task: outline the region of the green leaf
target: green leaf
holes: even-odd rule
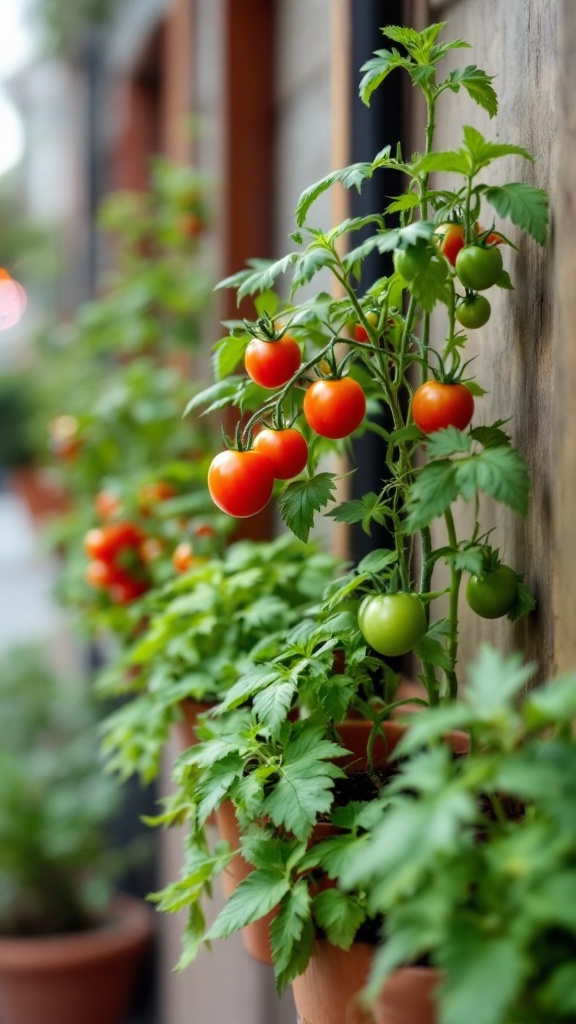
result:
[[[470,165],[468,156],[462,151],[449,150],[447,151],[440,151],[421,157],[416,158],[411,165],[411,171],[416,177],[424,174],[440,172],[447,173],[454,173],[465,176],[469,173]]]
[[[396,197],[392,197],[392,201],[386,208],[386,213],[391,213],[402,212],[413,209],[419,206],[421,201],[420,196],[415,192],[410,191]]]
[[[246,346],[249,340],[248,334],[241,337],[231,336],[227,336],[216,343],[212,359],[212,363],[215,379],[219,381],[233,373],[239,362],[243,359]]]
[[[392,549],[383,548],[376,549],[364,557],[360,562],[358,566],[358,572],[363,573],[368,573],[379,574],[387,567],[396,563],[398,556],[396,551]]]
[[[278,499],[279,508],[282,519],[286,524],[299,539],[306,542],[314,522],[314,515],[324,507],[332,500],[335,489],[335,474],[323,472],[308,480],[298,480],[291,482]]]
[[[441,639],[447,636],[450,630],[450,625],[447,619],[443,619],[433,623],[425,635],[420,640],[414,649],[416,654],[423,662],[428,662],[445,670],[451,669],[451,662],[450,657]]]
[[[242,378],[239,376],[234,377],[229,377],[225,380],[220,381],[197,393],[192,397],[186,406],[183,415],[185,416],[192,411],[205,405],[209,408],[205,412],[220,408],[226,404],[232,404],[237,391],[238,384]]]
[[[275,682],[275,684],[256,694],[253,701],[254,712],[261,723],[269,728],[274,736],[286,719],[297,687],[295,681]]]
[[[467,500],[471,500],[480,490],[523,515],[527,513],[530,482],[526,466],[518,451],[510,446],[488,448],[479,454],[455,464],[455,479],[459,493]]]
[[[401,56],[397,49],[375,51],[375,56],[364,64],[360,70],[364,73],[359,86],[359,95],[365,105],[369,106],[372,94],[376,90],[392,71],[399,67],[410,71],[412,64],[410,60]]]
[[[466,124],[463,128],[465,150],[468,154],[470,163],[469,173],[473,176],[496,159],[511,155],[517,155],[531,161],[535,158],[525,149],[516,145],[501,143],[494,143],[487,141],[477,129]]]
[[[359,928],[364,921],[366,916],[365,911],[353,897],[335,888],[331,888],[320,892],[313,900],[313,911],[316,922],[325,933],[330,943],[344,949],[349,949]]]
[[[443,86],[455,92],[459,91],[460,87],[464,87],[475,102],[487,111],[490,117],[494,117],[498,109],[498,101],[496,93],[491,84],[495,76],[489,76],[477,66],[471,65],[464,68],[452,71]]]
[[[279,300],[277,295],[274,291],[268,290],[257,296],[254,301],[254,306],[259,317],[266,315],[270,317],[274,317],[279,305]]]
[[[463,702],[483,720],[489,718],[503,707],[526,686],[533,674],[533,666],[524,664],[521,656],[517,653],[506,655],[484,643],[480,649],[478,656],[469,668],[466,683],[463,692]]]
[[[446,286],[447,270],[446,261],[433,256],[424,271],[417,274],[415,278],[407,282],[407,286],[412,295],[418,300],[425,312],[431,313],[438,300],[446,300]]]
[[[517,593],[515,603],[507,614],[507,618],[513,622],[518,620],[535,609],[537,603],[534,596],[523,581],[521,577],[517,575]]]
[[[514,291],[514,286],[511,280],[509,273],[504,268],[500,274],[496,282],[496,286],[504,289],[510,291]]]
[[[311,917],[310,898],[307,882],[300,878],[292,887],[289,893],[283,900],[278,913],[272,922],[270,929],[270,937],[277,989],[280,993],[288,983],[305,970],[312,953],[315,937],[315,931]]]
[[[386,507],[375,493],[371,492],[361,498],[342,503],[325,514],[338,522],[343,522],[349,524],[360,522],[365,533],[371,536],[371,525],[373,521],[383,526],[386,519],[385,511]]]
[[[319,242],[315,242],[309,246],[296,262],[294,271],[294,275],[291,288],[291,296],[300,287],[308,283],[315,275],[320,270],[326,267],[332,267],[336,265],[337,261],[334,251],[325,243]]]
[[[308,211],[317,198],[333,185],[338,182],[346,188],[355,187],[360,194],[364,180],[372,176],[374,168],[372,164],[367,162],[353,164],[329,174],[305,190],[301,195],[298,201],[295,213],[296,221],[299,227],[303,225]]]
[[[501,186],[495,186],[484,189],[483,193],[486,199],[501,217],[508,217],[515,225],[529,234],[541,245],[545,244],[547,236],[549,210],[547,194],[543,189],[533,187],[521,182],[514,182]]]
[[[459,489],[456,472],[456,464],[449,459],[428,463],[423,469],[410,489],[406,507],[407,514],[406,527],[408,532],[412,533],[428,525],[436,518],[444,513],[453,503],[459,495]]]
[[[506,1010],[520,991],[522,983],[530,968],[530,962],[522,953],[513,939],[496,937],[483,933],[474,923],[455,923],[449,936],[440,966],[446,969],[446,977],[442,986],[442,1024],[461,1024],[465,1020],[467,1024],[490,1024],[508,1019]]]
[[[323,730],[306,722],[294,729],[294,737],[287,746],[282,764],[278,768],[279,780],[264,801],[263,812],[268,815],[277,827],[285,827],[299,839],[307,839],[319,814],[329,811],[332,801],[333,780],[343,776],[342,772],[331,760],[342,753],[339,746],[324,739]]]
[[[277,871],[256,868],[246,878],[242,880],[219,914],[206,936],[207,941],[218,938],[224,938],[271,912],[290,889],[290,880],[284,876],[279,876]]]
[[[469,434],[459,430],[455,427],[451,426],[450,427],[438,430],[426,438],[426,453],[429,458],[445,457],[459,453],[465,453],[470,451],[472,442]]]

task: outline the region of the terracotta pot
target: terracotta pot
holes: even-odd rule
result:
[[[343,744],[351,753],[335,760],[344,771],[366,771],[369,764],[367,753],[369,739],[372,729],[372,723],[363,719],[349,719],[337,724],[336,730]],[[375,765],[382,763],[393,752],[406,730],[406,726],[397,722],[385,721],[382,725],[382,731],[376,737],[373,749],[373,761]]]
[[[392,973],[381,991],[373,1008],[374,1024],[437,1024],[437,1007],[434,992],[441,980],[440,972],[433,968],[412,966],[401,968]]]
[[[182,716],[181,720],[174,723],[174,729],[183,748],[185,749],[198,743],[196,731],[200,715],[211,710],[216,705],[213,703],[205,703],[196,701],[191,698],[186,698],[180,702],[179,707]]]
[[[86,931],[53,936],[22,938],[0,937],[0,1017],[3,1024],[119,1024],[125,1019],[138,977],[138,970],[145,952],[151,943],[153,914],[150,908],[140,900],[122,895],[114,900],[110,913],[101,925]]]
[[[69,493],[62,484],[57,473],[46,467],[27,466],[11,469],[9,475],[9,481],[11,489],[25,504],[35,525],[40,525],[51,517],[62,515],[70,511],[71,507],[71,501]]]
[[[373,1018],[370,1012],[364,1009],[357,998],[368,978],[374,950],[372,946],[362,943],[354,943],[350,950],[346,951],[331,945],[326,940],[318,940],[314,946],[313,954],[305,971],[291,983],[300,1024],[373,1024]]]
[[[270,925],[276,915],[277,911],[273,910],[265,916],[242,929],[242,941],[245,949],[258,961],[268,966],[273,964],[270,945],[269,932]],[[232,848],[239,851],[240,844],[239,829],[234,806],[231,801],[224,801],[216,811],[216,820],[221,838],[227,840]],[[241,881],[253,871],[253,867],[238,852],[220,876],[223,891],[226,898],[230,897]]]

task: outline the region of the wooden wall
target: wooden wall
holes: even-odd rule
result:
[[[576,508],[569,512],[576,495],[570,483],[576,450],[574,425],[566,419],[559,425],[554,390],[558,376],[565,387],[574,361],[573,338],[553,337],[554,300],[559,284],[553,271],[555,246],[552,233],[545,249],[520,234],[506,222],[505,230],[519,250],[504,249],[504,258],[516,291],[491,290],[492,317],[483,329],[470,333],[465,356],[474,358],[474,374],[489,393],[476,401],[476,424],[512,416],[508,429],[528,463],[532,481],[530,509],[526,520],[495,507],[489,500],[482,503],[481,521],[485,530],[495,527],[494,542],[508,562],[521,572],[538,599],[538,610],[512,629],[507,620],[489,621],[478,619],[462,601],[461,666],[470,658],[481,640],[523,650],[529,659],[538,659],[545,673],[554,665],[554,628],[571,635],[562,600],[558,595],[553,606],[552,581],[559,569],[573,584],[574,556],[564,536]],[[560,126],[556,98],[561,73],[556,44],[559,15],[576,26],[576,5],[548,0],[417,0],[407,5],[408,15],[417,27],[427,21],[448,21],[442,38],[462,38],[472,44],[472,51],[457,50],[451,58],[451,67],[474,63],[493,76],[501,107],[492,120],[463,93],[443,95],[437,111],[437,147],[448,148],[461,144],[461,123],[472,124],[494,141],[509,141],[527,148],[535,157],[534,165],[517,157],[498,161],[486,174],[491,183],[518,179],[549,190],[553,205],[557,197],[557,157],[567,131]],[[565,121],[573,120],[573,92],[562,83]],[[461,536],[465,536],[471,514],[470,507],[462,507],[457,518]],[[555,439],[560,431],[565,479],[559,480]],[[568,646],[565,639],[555,658],[565,664]],[[561,320],[565,310],[563,297],[556,307],[556,318]],[[567,44],[564,48],[566,66],[573,75]],[[414,125],[421,127],[422,111],[415,110]],[[422,137],[413,139],[415,148],[422,149]],[[564,174],[567,193],[572,185],[568,174]],[[487,208],[484,218],[489,225],[491,213]],[[437,319],[436,332],[443,330]]]

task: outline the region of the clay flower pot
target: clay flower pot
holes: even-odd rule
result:
[[[200,715],[211,710],[216,705],[213,703],[205,703],[196,701],[191,698],[186,698],[180,702],[179,707],[181,715],[181,720],[174,723],[174,729],[181,745],[185,749],[198,743],[196,731]]]
[[[379,995],[373,1009],[374,1024],[437,1024],[437,1006],[434,993],[441,979],[440,972],[430,967],[409,966],[398,969],[391,974]]]
[[[41,937],[0,937],[0,1018],[4,1024],[122,1024],[129,1008],[142,958],[151,942],[153,914],[150,908],[140,900],[122,895],[114,900],[110,913],[100,925],[86,931]]]
[[[305,971],[292,982],[294,998],[300,1024],[373,1024],[372,1014],[362,1007],[357,997],[367,982],[374,950],[372,946],[362,943],[354,943],[349,951],[331,945],[326,940],[317,940],[312,956]]]

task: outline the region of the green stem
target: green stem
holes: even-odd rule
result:
[[[451,573],[449,609],[450,634],[448,640],[448,651],[451,667],[446,672],[446,677],[448,682],[450,699],[456,699],[458,688],[456,673],[456,667],[458,651],[458,600],[462,571],[455,568],[454,561],[451,565]],[[449,547],[455,552],[457,549],[457,540],[455,526],[452,513],[449,508],[444,514],[447,530]]]

